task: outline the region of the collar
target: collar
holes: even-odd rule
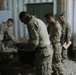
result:
[[[31,16],[31,18],[29,22],[27,23],[30,24],[34,21],[36,17],[35,16]]]
[[[59,22],[57,21],[56,21],[52,23],[54,25]]]

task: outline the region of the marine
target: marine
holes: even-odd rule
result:
[[[2,46],[3,44],[6,45],[5,42],[7,43],[7,41],[12,40],[16,46],[17,42],[18,43],[20,42],[18,41],[10,30],[9,27],[11,27],[14,23],[13,19],[9,18],[5,23],[0,24],[0,52],[4,51],[3,50]]]
[[[64,75],[63,66],[61,61],[62,59],[61,55],[62,49],[62,47],[60,41],[61,34],[62,28],[58,21],[56,21],[53,14],[51,13],[47,13],[46,15],[45,13],[45,18],[48,24],[49,24],[47,30],[48,28],[49,38],[52,43],[54,53],[53,56],[53,63],[51,64],[53,64],[52,68],[53,66],[53,72],[54,70],[53,74],[56,75]]]
[[[66,21],[65,12],[61,12],[59,15],[60,23],[62,27],[62,31],[61,42],[62,46],[66,41],[67,45],[71,39],[71,28],[70,24]],[[62,62],[64,62],[64,60],[68,59],[68,50],[63,47],[62,48],[62,59],[63,57]]]
[[[22,23],[26,24],[28,29],[29,35],[29,41],[26,45],[25,43],[23,49],[24,47],[25,51],[35,51],[36,52],[34,64],[35,68],[35,75],[51,75],[52,71],[52,67],[51,69],[52,63],[53,51],[51,43],[49,39],[49,37],[46,26],[43,21],[35,17],[24,11],[22,11],[21,13],[20,11],[19,17]]]

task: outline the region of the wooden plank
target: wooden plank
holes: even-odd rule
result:
[[[61,10],[66,11],[66,0],[61,0]]]
[[[0,0],[0,11],[2,8],[2,0]]]

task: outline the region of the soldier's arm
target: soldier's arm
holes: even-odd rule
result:
[[[66,39],[67,42],[70,41],[71,37],[71,27],[68,23],[67,25],[67,41]]]
[[[55,53],[56,57],[59,56],[60,52],[61,54],[61,47],[59,45],[60,41],[61,33],[62,28],[59,26],[60,27],[56,27],[53,34],[54,34],[52,38],[53,38],[53,48],[55,49]]]
[[[10,30],[11,29],[7,29],[6,34],[7,32],[7,34],[10,38],[15,44],[19,43],[19,41],[18,41]]]
[[[38,27],[35,27],[35,24],[30,30],[29,34],[30,38],[29,42],[27,43],[29,44],[25,44],[25,51],[34,51],[37,46],[38,46],[39,42],[39,34]]]
[[[55,43],[60,42],[61,32],[62,29],[60,25],[57,25],[54,30],[53,37],[53,43]]]

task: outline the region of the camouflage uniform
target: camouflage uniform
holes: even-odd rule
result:
[[[62,46],[65,42],[69,42],[71,38],[71,29],[70,25],[66,22],[65,24],[63,23],[61,23],[62,27],[62,35],[61,40]],[[62,57],[63,59],[67,59],[67,55],[68,57],[67,53],[67,49],[63,48],[62,49]]]
[[[48,34],[47,29],[45,25],[41,20],[36,18],[32,16],[32,17],[28,24],[27,25],[28,30],[30,39],[29,40],[28,44],[25,46],[25,50],[28,51],[36,51],[35,61],[34,65],[35,63],[35,75],[51,75],[52,71],[51,67],[52,63],[53,50],[51,44],[50,46],[50,42]]]
[[[1,49],[2,45],[1,47],[2,43],[2,41],[6,39],[5,36],[6,34],[15,44],[18,43],[18,42],[15,37],[11,32],[7,25],[3,23],[1,24],[0,25],[0,52],[2,48]]]
[[[48,30],[49,28],[48,32],[50,37],[50,41],[52,41],[53,48],[54,52],[53,59],[53,68],[55,75],[63,75],[63,66],[61,62],[61,58],[62,60],[61,56],[62,48],[60,42],[61,32],[62,28],[60,24],[59,24],[57,20],[55,23],[49,25]]]

